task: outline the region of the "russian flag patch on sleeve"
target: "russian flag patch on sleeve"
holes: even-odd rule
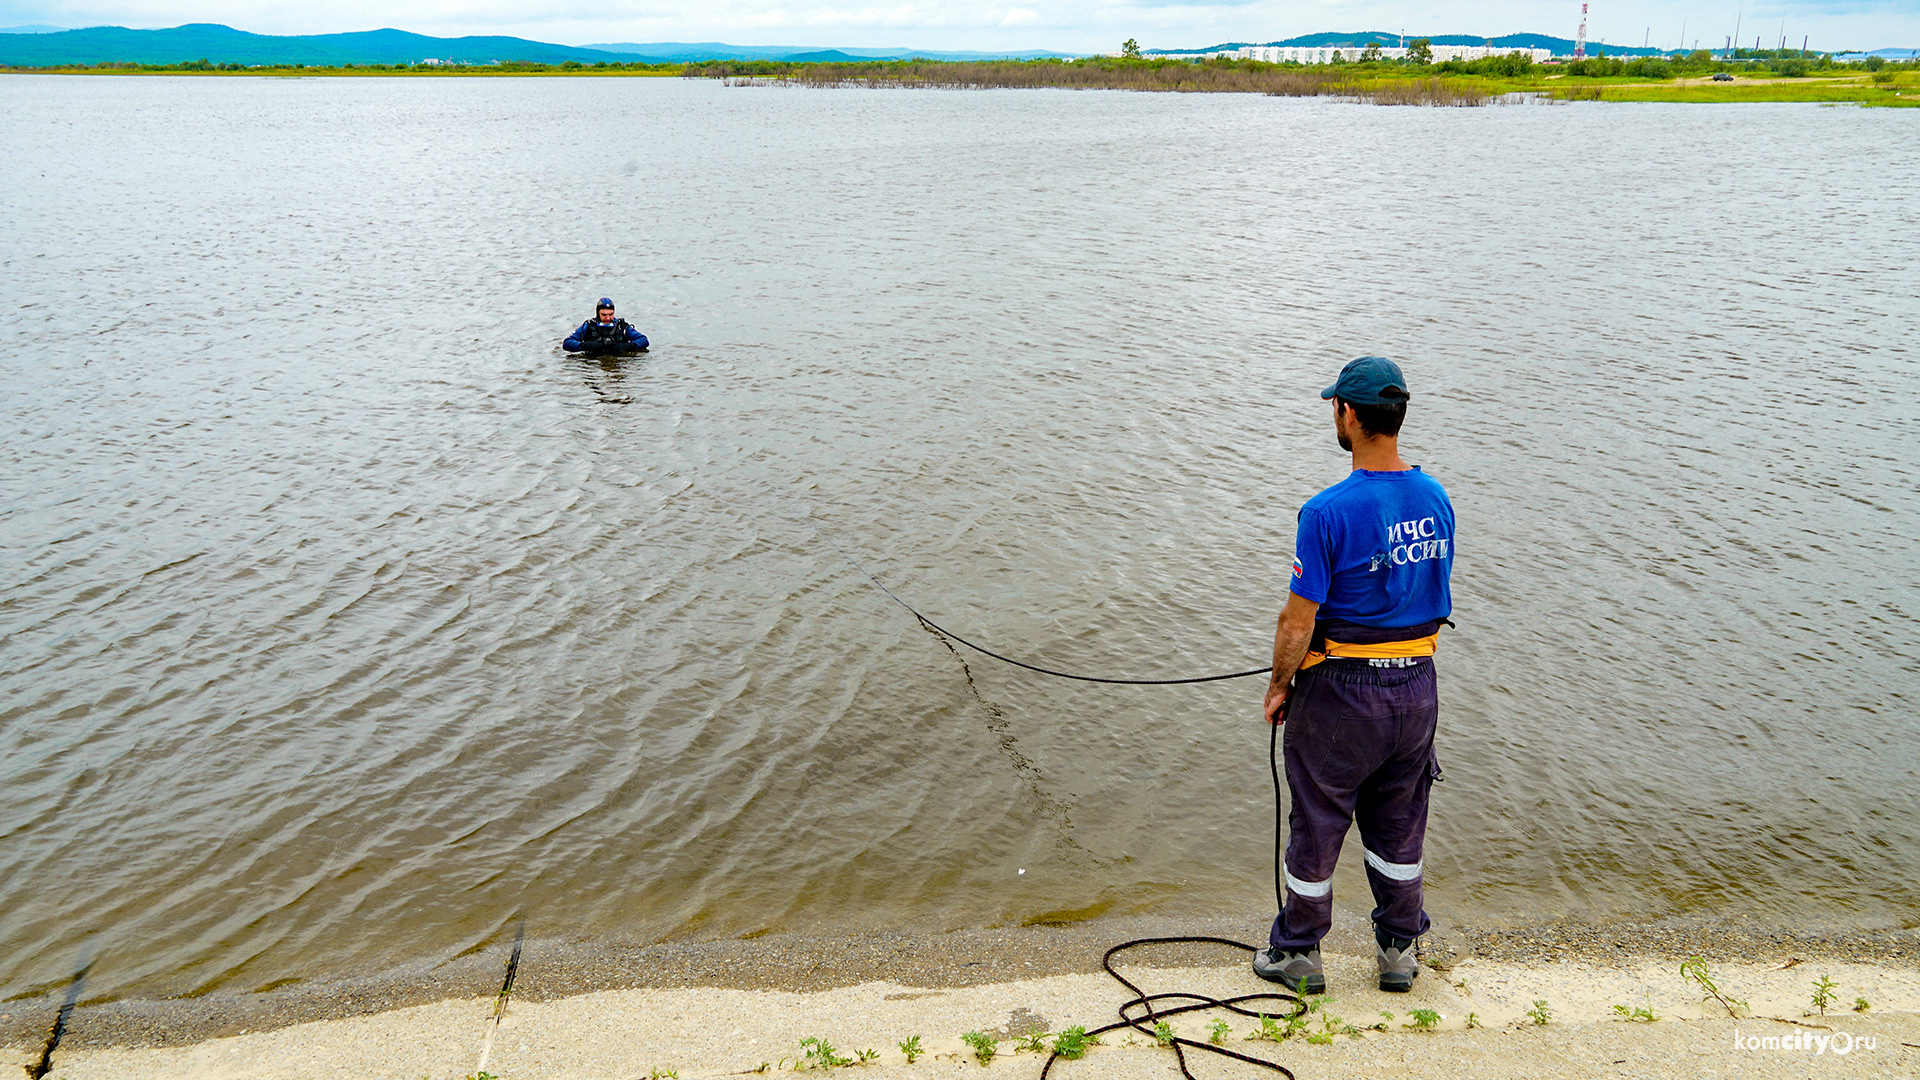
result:
[[[1297,556],[1293,561],[1292,570],[1292,575],[1295,579],[1299,579],[1303,577],[1303,568]]]

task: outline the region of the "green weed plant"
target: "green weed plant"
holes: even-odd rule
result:
[[[1703,1002],[1710,998],[1717,1001],[1727,1012],[1730,1018],[1738,1018],[1743,1011],[1751,1015],[1751,1010],[1746,1001],[1723,994],[1705,961],[1700,956],[1691,956],[1680,965],[1680,973],[1683,979],[1694,983],[1701,989]]]
[[[1616,1004],[1611,1006],[1611,1010],[1617,1015],[1628,1022],[1649,1023],[1655,1022],[1658,1018],[1651,1006],[1649,992],[1646,1007],[1630,1007],[1624,1004]]]
[[[1823,1017],[1827,1010],[1834,1002],[1834,991],[1839,985],[1823,974],[1813,985],[1811,1003]]]
[[[1053,1052],[1066,1059],[1075,1060],[1083,1057],[1091,1046],[1098,1044],[1098,1037],[1088,1033],[1084,1026],[1077,1025],[1064,1029],[1054,1037]]]
[[[970,1031],[963,1034],[961,1038],[973,1051],[980,1064],[984,1067],[988,1065],[996,1054],[997,1047],[995,1041],[989,1036],[977,1031]]]
[[[824,1038],[810,1037],[801,1040],[800,1045],[803,1051],[803,1056],[796,1069],[829,1069],[853,1064],[852,1059],[841,1056],[835,1047]]]

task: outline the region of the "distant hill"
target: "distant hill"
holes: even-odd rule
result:
[[[1144,50],[1144,54],[1227,51],[1252,45],[1294,47],[1323,47],[1352,45],[1358,49],[1375,42],[1383,47],[1398,47],[1403,39],[1399,33],[1370,31],[1347,33],[1333,32],[1312,34],[1281,40],[1262,42],[1235,42],[1198,49],[1168,49]],[[1472,35],[1408,34],[1407,42],[1424,36],[1433,44],[1483,46],[1490,41],[1496,47],[1514,49],[1544,48],[1556,55],[1571,55],[1576,45],[1574,39],[1523,33],[1490,37]],[[1666,50],[1649,47],[1629,47],[1589,41],[1586,48],[1590,55],[1630,56],[1663,54]]]
[[[794,62],[807,63],[834,63],[853,62],[868,58],[859,57],[843,51],[830,49],[792,54],[781,59]]]
[[[41,67],[71,64],[96,64],[104,61],[165,64],[207,59],[216,63],[333,65],[410,63],[429,58],[475,63],[515,60],[554,64],[570,60],[583,63],[635,61],[632,56],[501,36],[438,38],[392,29],[326,35],[276,36],[253,34],[218,24],[190,24],[168,29],[150,30],[104,27],[41,33],[0,33],[0,65]]]
[[[891,49],[732,46],[722,43],[674,43],[565,46],[509,37],[439,38],[392,29],[326,35],[280,36],[253,34],[218,24],[192,24],[150,31],[106,26],[71,31],[55,27],[17,27],[0,33],[0,65],[33,67],[110,62],[165,64],[207,59],[215,63],[332,65],[414,63],[428,58],[473,63],[515,60],[554,64],[567,61],[680,63],[713,59],[747,60],[850,61],[866,59],[1026,59],[1077,55],[1044,51],[1010,52],[944,52]]]
[[[1061,58],[1078,54],[1044,51],[998,52],[775,46],[735,46],[722,43],[631,43],[566,46],[504,36],[434,37],[392,29],[324,35],[280,36],[254,34],[218,24],[190,24],[156,31],[104,26],[73,30],[45,26],[22,26],[0,30],[0,65],[30,67],[119,62],[166,64],[206,59],[215,63],[336,65],[414,63],[428,58],[482,64],[494,61],[680,63],[705,60],[781,60],[823,62],[887,59],[967,60]],[[1230,50],[1252,44],[1287,46],[1397,46],[1402,39],[1397,32],[1321,33],[1268,42],[1236,42],[1192,50],[1146,50],[1146,54]],[[1477,45],[1491,41],[1498,48],[1547,48],[1559,56],[1572,53],[1573,40],[1537,34],[1512,34],[1490,38],[1468,35],[1429,35],[1434,44]],[[1655,55],[1662,50],[1588,42],[1588,53],[1596,55]],[[1880,55],[1905,55],[1909,50],[1885,49]]]
[[[627,60],[644,59],[666,62],[695,62],[703,60],[775,60],[810,49],[801,47],[769,47],[737,46],[714,42],[700,43],[592,43],[585,47],[621,55]]]
[[[791,46],[738,46],[714,42],[702,43],[592,43],[587,48],[626,55],[630,59],[648,58],[664,62],[696,62],[710,60],[777,60],[803,62],[914,59],[965,61],[969,60],[1063,58],[1081,55],[1040,50],[999,52],[914,50],[904,49],[830,48]]]

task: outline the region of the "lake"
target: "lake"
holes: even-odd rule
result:
[[[801,90],[673,79],[9,78],[0,79],[0,335],[8,388],[0,407],[0,997],[60,988],[80,956],[97,958],[88,996],[230,991],[457,955],[511,936],[709,938],[1244,911],[1254,941],[1271,909],[1273,810],[1258,678],[1167,688],[1066,683],[951,647],[874,587],[860,567],[952,631],[1024,661],[1093,675],[1169,679],[1263,666],[1286,589],[1296,507],[1347,469],[1318,392],[1351,356],[1395,356],[1413,385],[1402,450],[1449,486],[1459,518],[1455,622],[1441,642],[1441,762],[1426,864],[1432,910],[1474,922],[1734,914],[1783,925],[1914,926],[1920,907],[1920,591],[1910,565],[1920,530],[1920,272],[1920,113],[1807,106],[1522,105],[1434,110],[1259,97],[1052,91]],[[646,356],[605,362],[567,357],[558,342],[606,294],[655,344]],[[1335,906],[1369,906],[1351,837]]]

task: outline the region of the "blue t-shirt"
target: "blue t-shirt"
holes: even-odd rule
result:
[[[1346,479],[1314,496],[1299,511],[1291,591],[1320,604],[1318,619],[1338,619],[1368,627],[1407,627],[1442,619],[1451,614],[1450,573],[1453,561],[1455,518],[1443,485],[1416,468],[1405,471],[1354,470]]]

